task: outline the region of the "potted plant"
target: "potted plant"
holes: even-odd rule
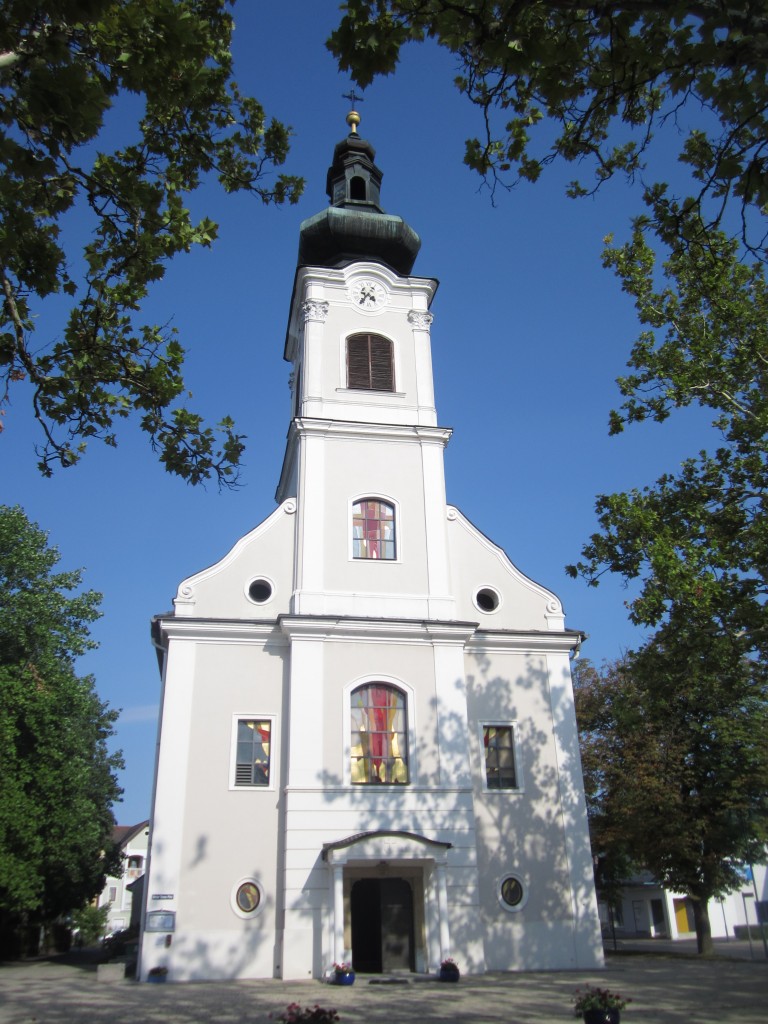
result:
[[[339,963],[334,963],[333,967],[334,971],[333,982],[339,985],[352,985],[355,980],[355,974],[351,963],[347,962],[341,962]]]
[[[274,1019],[282,1024],[334,1024],[340,1020],[339,1016],[334,1008],[323,1008],[316,1004],[314,1007],[302,1007],[297,1003],[291,1003],[277,1016],[270,1014],[270,1018]]]
[[[631,1000],[605,989],[594,986],[588,986],[584,989],[576,989],[573,999],[575,1016],[581,1016],[586,1024],[619,1024],[620,1018],[620,1012]]]
[[[147,980],[152,983],[165,983],[168,973],[168,966],[163,965],[152,967],[149,971]]]
[[[441,961],[439,975],[439,980],[443,982],[449,982],[458,983],[460,976],[460,971],[457,963],[453,958],[447,957]]]

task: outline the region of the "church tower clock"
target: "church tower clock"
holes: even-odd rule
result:
[[[434,973],[449,955],[467,971],[600,967],[602,956],[579,760],[569,660],[584,634],[566,628],[561,604],[553,593],[524,576],[501,550],[446,501],[443,454],[451,432],[437,424],[431,358],[432,305],[438,282],[412,273],[421,241],[411,226],[381,207],[381,173],[354,111],[346,118],[351,132],[336,146],[327,180],[329,207],[302,223],[284,354],[291,366],[292,413],[274,513],[237,543],[221,561],[180,583],[172,613],[155,617],[152,634],[162,663],[163,693],[140,974],[165,965],[174,980],[222,977],[322,978],[334,962],[349,961],[360,974]]]

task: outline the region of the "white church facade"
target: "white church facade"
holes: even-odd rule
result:
[[[358,973],[433,972],[450,955],[464,972],[602,967],[602,951],[582,785],[569,662],[583,635],[566,627],[559,598],[518,571],[505,553],[446,501],[443,456],[451,432],[437,424],[430,343],[435,280],[411,274],[420,239],[402,219],[382,212],[373,148],[358,136],[353,112],[350,135],[337,145],[328,175],[329,208],[303,223],[284,355],[292,366],[293,411],[275,511],[212,566],[179,585],[173,612],[154,619],[153,636],[161,659],[163,690],[140,973],[166,966],[169,980],[323,977],[334,962],[351,961]]]

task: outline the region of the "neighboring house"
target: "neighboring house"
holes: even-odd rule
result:
[[[133,826],[115,826],[113,833],[113,841],[120,846],[124,873],[119,877],[109,875],[102,892],[98,899],[98,907],[109,906],[109,914],[106,930],[108,935],[128,927],[136,917],[141,905],[141,899],[137,900],[134,908],[134,896],[131,886],[145,874],[149,837],[149,821],[145,821]]]
[[[616,937],[687,938],[695,936],[695,926],[691,899],[662,888],[649,873],[642,873],[623,884],[622,898],[611,919],[611,913],[606,903],[598,902],[603,936],[608,939],[615,931]],[[768,922],[768,870],[764,864],[746,870],[743,884],[720,900],[712,899],[708,905],[712,937],[717,938],[747,938],[747,925],[752,927],[752,934],[756,936],[758,922]]]
[[[172,612],[155,617],[152,634],[162,666],[163,690],[140,976],[164,965],[170,979],[323,977],[334,961],[350,960],[360,973],[435,972],[449,954],[467,971],[600,968],[602,960],[569,662],[584,635],[565,627],[562,605],[552,592],[524,576],[501,550],[446,501],[443,456],[451,431],[438,425],[434,399],[430,338],[436,280],[410,274],[421,241],[403,219],[382,212],[373,148],[356,134],[353,112],[351,134],[336,146],[327,182],[331,206],[303,223],[285,349],[292,370],[293,409],[275,512],[237,543],[221,561],[180,583]]]

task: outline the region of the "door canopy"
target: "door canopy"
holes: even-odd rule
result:
[[[386,862],[390,864],[404,862],[427,862],[445,865],[447,861],[447,851],[452,847],[451,843],[430,839],[412,832],[379,830],[359,833],[331,843],[324,844],[322,854],[324,860],[333,865],[347,865]]]

